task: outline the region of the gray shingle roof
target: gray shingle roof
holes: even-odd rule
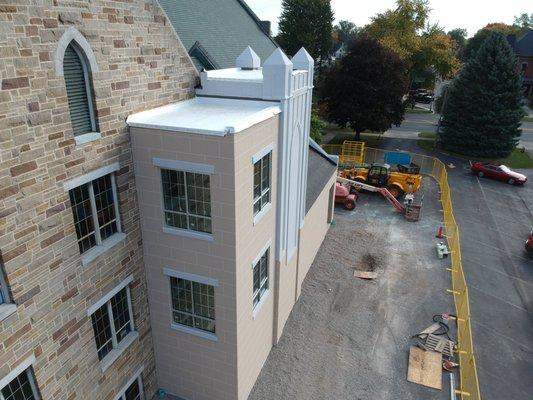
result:
[[[276,44],[264,31],[260,21],[257,17],[242,0],[158,0],[188,52],[197,43],[204,49],[209,56],[211,61],[219,68],[229,68],[235,66],[235,60],[249,44],[263,61],[276,49]],[[197,66],[204,63],[192,54],[194,61]]]
[[[508,35],[507,37],[509,42],[513,48],[516,55],[527,57],[533,57],[533,30],[531,29],[517,39],[515,35]]]
[[[313,146],[312,142],[309,147],[307,179],[306,202],[306,214],[313,205],[325,186],[331,178],[337,171],[337,167],[336,163],[322,153]]]

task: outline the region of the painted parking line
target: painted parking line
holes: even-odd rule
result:
[[[501,297],[485,291],[478,287],[474,285],[470,282],[468,286],[469,290],[472,289],[485,295],[492,298],[502,302],[519,310],[528,313],[530,312],[525,308],[513,303],[508,301]]]
[[[463,257],[462,259],[464,263],[473,264],[474,264],[478,267],[485,269],[492,272],[495,272],[509,279],[518,281],[521,284],[528,285],[526,286],[531,286],[531,290],[533,290],[533,282],[530,282],[523,279],[519,277],[510,275],[498,269],[496,269],[472,259],[470,259],[467,257]]]

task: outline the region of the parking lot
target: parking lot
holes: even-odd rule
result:
[[[454,311],[453,299],[445,290],[450,287],[449,262],[437,259],[435,249],[435,233],[441,222],[441,216],[437,184],[429,178],[425,178],[423,186],[424,202],[421,222],[408,222],[378,194],[362,193],[355,212],[336,207],[334,221],[304,282],[302,293],[287,322],[281,340],[271,352],[251,393],[249,400],[300,399],[304,400],[373,399],[409,399],[450,399],[448,373],[443,374],[442,390],[431,389],[407,381],[408,351],[413,341],[410,337],[430,325],[434,314]],[[378,276],[373,282],[354,277],[354,269],[359,269],[369,263],[375,265]]]
[[[477,177],[469,173],[468,164],[455,160],[447,160],[454,162],[457,167],[450,171],[449,178],[453,193],[453,200],[456,219],[460,227],[463,265],[469,289],[475,352],[482,395],[484,400],[517,399],[531,398],[533,390],[533,260],[527,258],[524,249],[524,243],[533,224],[533,182],[529,182],[523,187],[512,186],[505,183]],[[522,171],[533,179],[533,170]]]

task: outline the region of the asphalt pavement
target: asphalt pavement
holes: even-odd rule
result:
[[[483,400],[514,400],[531,399],[533,391],[533,261],[525,255],[524,244],[529,230],[533,225],[533,169],[520,171],[529,176],[530,181],[521,187],[487,179],[481,179],[469,173],[467,161],[440,154],[439,158],[448,165],[454,165],[448,171],[455,217],[460,229],[463,267],[469,289],[471,318],[478,373]],[[390,149],[401,149],[419,153],[427,153],[417,147],[414,140],[388,139],[382,141],[382,147]]]

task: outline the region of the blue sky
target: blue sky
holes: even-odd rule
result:
[[[533,13],[533,0],[430,0],[431,14],[430,19],[432,23],[438,23],[447,30],[455,28],[466,28],[470,36],[489,22],[502,22],[511,24],[515,16],[524,12]],[[331,0],[332,5],[336,20],[345,19],[349,20],[360,26],[367,24],[372,16],[389,8],[394,8],[395,0]],[[277,33],[277,20],[281,11],[281,0],[246,0],[247,3],[260,18],[272,21],[274,33]]]

